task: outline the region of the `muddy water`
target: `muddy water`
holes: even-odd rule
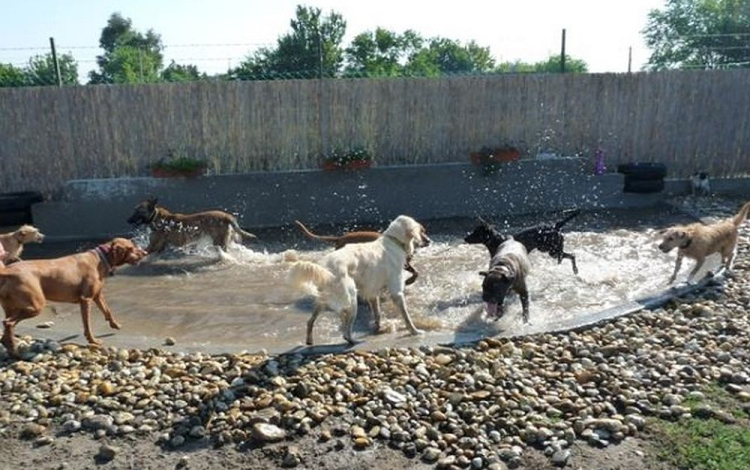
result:
[[[505,316],[496,322],[484,316],[479,271],[488,267],[489,255],[482,245],[465,245],[461,239],[474,225],[470,219],[426,223],[435,243],[417,252],[413,263],[420,273],[419,281],[407,288],[407,303],[418,326],[428,331],[419,341],[427,343],[457,340],[492,334],[515,334],[538,329],[551,321],[580,316],[666,289],[676,254],[662,254],[656,247],[656,229],[686,219],[662,209],[636,213],[618,212],[584,214],[572,222],[566,232],[566,250],[576,254],[580,273],[574,276],[568,260],[560,264],[543,253],[531,254],[532,272],[528,278],[531,300],[531,326],[520,321],[520,301],[511,297]],[[106,282],[105,294],[123,329],[113,333],[100,316],[92,316],[94,330],[106,343],[124,347],[159,347],[167,336],[175,339],[179,350],[257,350],[263,348],[277,353],[303,347],[306,323],[312,308],[311,298],[289,289],[285,280],[289,259],[317,260],[331,249],[326,246],[302,240],[296,232],[280,232],[275,240],[251,247],[233,245],[225,255],[204,243],[154,257],[136,267],[125,267]],[[22,332],[38,336],[82,341],[78,306],[57,304],[36,319],[26,322]],[[406,335],[402,322],[388,299],[383,304],[388,333],[372,335],[368,308],[361,304],[354,334],[369,347],[411,345],[417,340]],[[330,313],[321,316],[315,328],[317,344],[341,344],[338,320]],[[505,222],[507,227],[535,222],[534,218]],[[693,261],[687,261],[677,282],[684,281]],[[54,321],[52,329],[33,329],[34,325]],[[273,231],[263,237],[268,241]]]

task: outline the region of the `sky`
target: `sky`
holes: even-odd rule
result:
[[[537,62],[560,52],[562,28],[566,29],[566,50],[569,55],[586,61],[591,72],[626,72],[628,65],[628,49],[632,46],[632,69],[639,70],[649,57],[641,32],[646,24],[648,11],[664,7],[664,0],[465,0],[450,2],[431,0],[380,0],[367,2],[359,0],[203,0],[35,0],[23,2],[0,0],[0,62],[24,66],[30,56],[49,52],[49,37],[54,37],[59,53],[71,52],[79,63],[79,75],[84,80],[89,70],[96,68],[95,59],[102,51],[97,47],[100,33],[110,15],[116,11],[132,19],[134,27],[141,32],[151,29],[160,34],[165,45],[165,65],[173,59],[180,63],[192,63],[210,74],[224,72],[260,46],[273,46],[279,36],[288,32],[298,4],[320,8],[325,14],[332,10],[341,14],[347,23],[344,46],[358,33],[381,27],[400,33],[411,28],[425,37],[440,36],[465,42],[472,40],[490,49],[497,62],[514,61]]]

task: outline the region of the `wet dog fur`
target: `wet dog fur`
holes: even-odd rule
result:
[[[173,213],[163,207],[157,205],[157,199],[150,198],[137,205],[133,213],[127,222],[136,226],[149,225],[151,229],[149,244],[145,251],[149,253],[157,253],[163,251],[167,246],[180,247],[197,240],[204,236],[210,237],[214,245],[226,250],[234,234],[238,234],[242,239],[256,239],[256,236],[240,228],[235,217],[225,212],[216,210],[187,214]]]
[[[332,243],[337,250],[350,243],[364,243],[374,241],[382,236],[381,232],[371,231],[358,231],[348,232],[339,236],[319,235],[312,232],[299,220],[295,220],[295,223],[306,236],[312,239]],[[419,274],[411,264],[411,256],[409,256],[406,261],[404,269],[412,275],[405,281],[405,285],[412,285],[417,279]]]
[[[522,304],[522,312],[524,324],[529,321],[529,297],[526,282],[526,278],[530,270],[530,264],[527,251],[524,245],[509,236],[504,242],[500,244],[497,251],[490,261],[489,270],[478,273],[484,277],[482,285],[482,299],[485,303],[487,314],[499,319],[504,313],[504,302],[507,295],[511,290],[518,294]]]
[[[23,225],[16,230],[10,233],[0,234],[0,243],[4,249],[5,253],[4,259],[0,259],[5,265],[20,261],[25,244],[30,243],[41,243],[45,236],[35,227],[31,225]]]
[[[309,346],[313,344],[313,329],[316,319],[323,311],[330,310],[338,314],[341,319],[344,339],[349,343],[353,343],[352,331],[357,312],[357,297],[359,296],[368,302],[376,323],[376,329],[380,331],[380,313],[379,296],[383,290],[388,290],[392,299],[403,318],[409,331],[413,334],[421,333],[414,325],[408,312],[404,295],[404,274],[403,267],[408,257],[412,255],[416,247],[428,245],[431,241],[427,236],[423,226],[410,217],[402,215],[393,220],[382,236],[371,242],[349,244],[326,255],[316,263],[299,261],[292,265],[288,278],[295,288],[300,289],[306,284],[312,284],[316,287],[315,304],[312,317],[308,320],[306,342]]]
[[[111,241],[85,252],[54,259],[25,261],[0,269],[0,304],[5,312],[4,327],[2,342],[12,356],[16,356],[16,343],[13,329],[20,320],[37,317],[48,301],[75,303],[80,305],[84,334],[88,342],[94,346],[102,343],[92,335],[89,319],[92,301],[96,304],[112,328],[119,329],[120,325],[115,319],[104,298],[103,288],[106,277],[112,274],[115,268],[124,264],[137,264],[147,253],[128,239],[116,238]]]
[[[578,274],[578,270],[575,255],[564,251],[564,236],[561,230],[564,225],[579,214],[580,210],[576,209],[568,212],[566,216],[555,224],[539,224],[522,230],[513,235],[512,238],[523,244],[528,253],[538,250],[548,254],[560,264],[564,258],[571,261],[574,274]],[[500,245],[509,238],[500,232],[495,227],[484,220],[480,218],[480,224],[469,234],[464,239],[465,243],[486,245],[491,257],[495,255]]]
[[[724,269],[731,270],[734,261],[738,236],[738,228],[747,217],[750,207],[750,202],[743,205],[735,216],[710,225],[706,225],[702,223],[696,223],[671,227],[660,232],[662,240],[658,247],[662,252],[668,253],[677,247],[677,257],[674,270],[669,280],[670,284],[674,282],[682,264],[683,258],[687,257],[696,260],[696,264],[688,276],[689,283],[703,265],[707,257],[714,253],[720,253]]]

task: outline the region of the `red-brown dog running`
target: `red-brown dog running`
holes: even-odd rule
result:
[[[137,264],[147,253],[128,239],[116,238],[89,251],[54,259],[25,261],[19,262],[5,268],[0,268],[0,302],[5,312],[4,327],[2,342],[11,356],[17,356],[14,328],[19,321],[37,316],[45,306],[47,301],[79,303],[83,324],[84,334],[88,342],[93,345],[100,345],[101,341],[96,339],[91,332],[89,317],[92,301],[98,306],[111,328],[119,329],[120,325],[115,319],[105,300],[102,292],[105,278],[114,273],[115,268],[124,264]]]

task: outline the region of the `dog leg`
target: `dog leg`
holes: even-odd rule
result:
[[[375,329],[376,333],[381,333],[381,316],[379,298],[375,297],[376,298],[368,300],[369,307],[375,322]]]
[[[17,321],[12,315],[11,317],[4,319],[3,324],[4,329],[2,338],[1,342],[5,347],[9,355],[13,357],[17,357],[17,349],[15,337],[14,332],[14,328]]]
[[[101,312],[102,312],[110,327],[114,329],[120,329],[121,325],[115,320],[110,308],[106,302],[102,293],[101,292],[98,296],[94,297],[94,301]]]
[[[356,305],[354,310],[350,307],[348,307],[342,311],[342,320],[343,336],[349,345],[352,345],[356,343],[353,337],[353,328],[356,317]]]
[[[529,323],[529,296],[527,288],[525,282],[519,286],[517,290],[522,306],[522,316],[524,324]]]
[[[391,297],[393,301],[396,305],[404,320],[411,334],[416,335],[422,334],[423,332],[415,327],[409,314],[407,310],[404,296],[402,292],[392,293]]]
[[[101,345],[102,341],[95,338],[91,331],[90,323],[90,319],[91,299],[81,299],[80,304],[80,308],[82,319],[83,326],[84,330],[84,335],[90,345],[97,346],[97,347]]]
[[[569,259],[571,260],[573,272],[576,276],[578,273],[578,269],[577,267],[575,255],[574,255],[570,253],[563,252],[562,254],[562,258]]]
[[[681,267],[683,257],[679,252],[677,256],[677,257],[674,271],[669,280],[669,284],[672,284],[675,280],[678,273]]]
[[[695,275],[703,265],[705,261],[705,258],[704,258],[697,261],[696,264],[688,276],[688,282],[692,280]]]
[[[405,281],[405,285],[410,285],[414,283],[417,279],[418,277],[418,273],[415,268],[411,265],[410,259],[407,259],[404,269],[412,275]]]
[[[308,321],[307,326],[307,330],[306,345],[313,345],[313,330],[314,324],[317,318],[324,309],[324,306],[320,304],[316,304],[313,311],[312,315]]]

